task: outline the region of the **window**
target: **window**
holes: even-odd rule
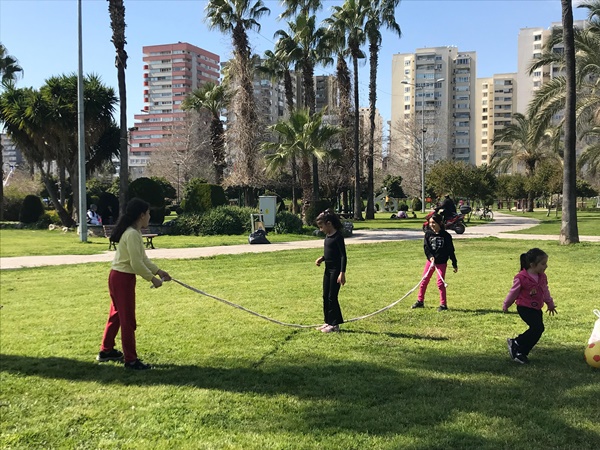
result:
[[[409,66],[411,65],[411,61],[412,60],[409,59],[405,60],[404,64],[405,66]]]
[[[405,112],[406,111],[411,109],[411,105],[405,105],[404,108]]]
[[[541,41],[542,37],[542,35],[540,34],[538,35],[534,35],[534,41]]]
[[[541,77],[542,75],[541,69],[540,71],[534,71],[533,74],[534,77]]]
[[[404,96],[404,100],[405,102],[409,102],[410,101],[410,97],[411,96],[408,95]]]

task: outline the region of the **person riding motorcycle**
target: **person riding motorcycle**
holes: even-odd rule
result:
[[[444,199],[439,206],[434,209],[437,214],[441,209],[441,213],[443,216],[445,221],[447,221],[453,217],[457,215],[457,210],[454,201],[451,199],[449,194],[446,194]]]

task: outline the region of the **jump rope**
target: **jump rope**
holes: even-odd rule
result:
[[[227,305],[241,310],[270,322],[283,326],[298,328],[313,328],[321,325],[322,324],[305,325],[288,323],[277,320],[251,310],[245,307],[201,290],[191,286],[177,279],[171,278],[172,281],[194,292],[216,300]],[[446,288],[448,285],[444,279],[441,272],[437,266],[432,263],[427,271],[423,276],[420,281],[401,298],[386,306],[369,314],[357,317],[344,321],[344,323],[349,323],[369,318],[388,310],[395,306],[411,294],[415,290],[416,290],[423,281],[430,273],[432,268],[436,270],[439,277]]]

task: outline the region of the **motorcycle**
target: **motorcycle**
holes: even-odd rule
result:
[[[444,222],[445,228],[447,230],[453,230],[459,235],[464,233],[466,229],[466,225],[464,221],[464,214],[458,212],[457,214]],[[427,215],[423,224],[423,233],[429,229],[429,220],[434,213],[438,212],[434,210]]]

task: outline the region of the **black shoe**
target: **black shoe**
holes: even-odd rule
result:
[[[447,311],[448,309],[449,308],[445,305],[440,305],[437,309],[438,312]]]
[[[122,352],[115,349],[113,349],[108,352],[104,352],[100,351],[96,358],[98,362],[117,361],[123,361],[123,354]]]
[[[143,363],[141,360],[137,359],[135,361],[127,363],[125,363],[125,367],[126,369],[137,370],[148,370],[153,368],[150,364]]]
[[[413,309],[420,308],[424,308],[424,302],[422,301],[417,301],[410,307]]]
[[[514,339],[509,338],[505,341],[507,341],[507,345],[510,357],[510,358],[514,360],[517,352],[516,349],[516,344]]]
[[[521,364],[528,364],[529,362],[528,357],[525,355],[521,353],[517,353],[514,358],[514,362],[515,361]]]

